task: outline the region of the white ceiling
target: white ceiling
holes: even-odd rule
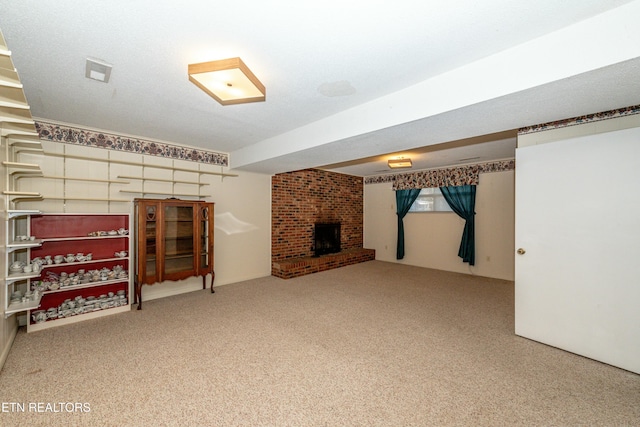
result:
[[[275,173],[311,167],[322,167],[363,176],[386,173],[386,160],[393,154],[411,156],[417,169],[478,161],[513,157],[515,128],[640,104],[640,35],[637,24],[640,13],[640,0],[436,1],[429,0],[363,1],[325,0],[321,2],[236,0],[232,2],[148,0],[111,0],[107,2],[21,0],[0,0],[0,27],[9,46],[34,117],[117,133],[229,153],[231,169]],[[267,87],[267,102],[222,107],[187,80],[187,64],[240,56]],[[109,84],[84,78],[85,61],[90,56],[114,65]]]

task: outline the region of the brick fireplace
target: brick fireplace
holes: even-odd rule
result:
[[[283,278],[289,278],[375,259],[375,250],[363,249],[363,178],[314,169],[301,170],[272,176],[272,275]],[[314,256],[314,236],[316,224],[336,224],[340,224],[340,252]]]

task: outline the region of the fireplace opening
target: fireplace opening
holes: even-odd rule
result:
[[[321,255],[340,252],[341,248],[340,223],[315,223],[314,242],[314,256],[318,257]]]

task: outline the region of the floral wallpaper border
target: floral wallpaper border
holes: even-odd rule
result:
[[[640,105],[636,105],[623,108],[572,118],[536,125],[520,128],[518,131],[518,135],[528,134],[548,130],[578,125],[587,123],[633,115],[640,114]]]
[[[63,143],[121,151],[155,156],[173,159],[191,161],[222,166],[228,166],[228,154],[202,150],[135,138],[128,137],[48,122],[36,120],[35,127],[39,135],[40,139]]]
[[[373,184],[391,182],[394,190],[398,190],[416,188],[428,188],[446,186],[477,185],[479,182],[479,176],[481,173],[496,172],[503,172],[515,169],[515,159],[506,160],[468,165],[452,168],[435,169],[394,174],[371,176],[365,178],[365,184]]]

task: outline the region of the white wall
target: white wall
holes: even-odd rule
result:
[[[215,285],[217,286],[270,275],[271,225],[270,205],[271,201],[270,175],[239,172],[237,177],[225,177],[201,175],[201,181],[210,184],[200,187],[201,194],[210,195],[204,199],[215,203],[216,222],[214,232],[214,255]],[[182,180],[197,180],[197,174],[188,172],[174,172],[140,166],[156,164],[221,172],[230,172],[222,167],[116,151],[43,141],[44,152],[56,152],[89,157],[95,161],[66,159],[38,154],[21,154],[21,161],[37,163],[41,165],[45,176],[67,176],[117,179],[118,175],[141,176]],[[83,197],[90,198],[107,197],[130,200],[126,202],[63,201],[46,199],[42,201],[24,203],[19,207],[38,209],[47,212],[132,212],[132,199],[141,195],[124,193],[119,190],[138,191],[142,189],[142,181],[128,180],[129,184],[108,184],[45,178],[20,179],[20,189],[26,191],[38,191],[46,196]],[[142,287],[143,300],[201,289],[203,280],[197,277],[178,282],[169,282]],[[145,191],[170,191],[173,184],[145,181]],[[197,192],[197,186],[185,184],[175,184],[174,191],[190,193]],[[138,163],[140,165],[127,165],[109,163],[108,159],[115,159]],[[230,225],[244,225],[232,231]],[[166,198],[167,196],[150,196],[146,198]]]
[[[396,261],[397,223],[395,195],[390,183],[374,184],[365,184],[364,231],[364,247],[376,249],[376,259],[384,261],[395,262],[417,266],[509,280],[514,280],[514,171],[481,174],[476,196],[476,265],[471,267],[457,256],[464,225],[464,221],[454,213],[410,213],[404,218],[405,238],[405,259]]]

